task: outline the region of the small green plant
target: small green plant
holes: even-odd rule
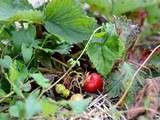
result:
[[[159,25],[160,15],[159,0],[132,0],[132,2],[129,0],[47,0],[35,0],[34,2],[31,0],[0,0],[0,107],[2,104],[2,108],[0,115],[0,119],[4,120],[17,118],[21,120],[28,119],[56,119],[57,115],[62,108],[69,111],[62,113],[62,115],[66,116],[82,114],[92,100],[92,97],[85,97],[79,100],[68,100],[69,97],[76,95],[79,88],[82,89],[82,93],[78,94],[79,95],[85,94],[83,87],[84,72],[95,71],[106,79],[105,88],[110,97],[114,98],[122,95],[129,84],[132,88],[127,91],[128,95],[127,103],[130,103],[138,87],[143,86],[143,80],[149,72],[148,71],[136,73],[135,81],[132,80],[132,76],[138,68],[131,64],[129,60],[134,60],[135,54],[132,50],[133,46],[137,43],[137,37],[141,40],[147,36],[158,33],[160,29],[154,26]],[[149,61],[149,65],[154,67],[155,71],[150,74],[159,74],[159,60],[159,53],[155,51],[156,53],[151,61]],[[137,54],[141,54],[141,62],[137,63],[142,64],[151,52],[142,51]],[[69,76],[70,71],[78,71],[79,75],[70,75],[71,81],[67,75]],[[143,26],[148,28],[141,32],[137,29]],[[133,24],[135,20],[140,21],[140,25]],[[100,91],[101,93],[102,91],[103,84],[101,80]],[[128,18],[133,19],[133,22],[128,20]],[[89,7],[85,8],[86,3]],[[73,89],[69,86],[74,86],[74,89]],[[136,13],[137,17],[133,17]],[[144,13],[144,15],[138,13]]]

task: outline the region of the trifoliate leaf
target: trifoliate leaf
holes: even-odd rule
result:
[[[26,44],[22,44],[22,46],[21,50],[23,58],[26,63],[28,63],[32,56],[33,49],[32,46],[28,47],[27,48]]]
[[[49,32],[55,35],[61,39],[61,40],[65,40],[66,42],[73,43],[81,42],[88,39],[94,28],[95,22],[90,18],[86,16],[78,3],[74,0],[52,0],[51,3],[50,1],[46,7],[45,12],[46,18],[45,27],[47,30]]]
[[[122,42],[122,41],[119,40],[117,36],[111,36],[113,37],[109,37],[107,41],[106,39],[106,43],[102,43],[96,42],[98,43],[91,43],[88,48],[87,51],[87,53],[92,63],[93,63],[97,70],[99,72],[103,75],[105,76],[106,75],[110,72],[113,66],[117,59],[121,57],[123,52],[124,52],[124,46]]]
[[[33,78],[36,82],[37,84],[44,88],[46,88],[50,85],[49,81],[50,82],[48,79],[44,78],[44,76],[40,73],[34,73],[36,74],[31,74],[31,78],[32,76]]]
[[[0,66],[5,67],[3,68],[8,68],[9,69],[12,64],[12,58],[11,57],[6,55],[6,57],[5,55],[3,59],[0,59]]]
[[[72,108],[72,111],[76,114],[80,114],[85,111],[85,110],[88,106],[92,99],[93,98],[89,98],[81,100],[76,101],[78,100],[72,101],[72,100],[68,102],[70,103],[68,103],[71,108]]]

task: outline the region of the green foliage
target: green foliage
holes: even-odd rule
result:
[[[31,119],[35,114],[36,116],[36,114],[41,112],[41,106],[39,102],[36,97],[37,96],[31,95],[26,99],[25,104],[25,109],[26,113],[25,116],[27,119]]]
[[[133,1],[127,0],[111,0],[113,1],[107,0],[83,0],[81,1],[86,2],[91,5],[91,7],[93,11],[97,11],[106,15],[120,15],[127,12],[133,11],[138,9],[143,8],[150,6],[154,6],[158,3],[160,3],[160,1],[158,0],[131,0]]]
[[[109,92],[109,96],[113,98],[118,97],[116,96],[121,96],[121,93],[123,93],[125,89],[126,90],[130,83],[135,72],[136,72],[136,68],[132,65],[130,63],[126,63],[126,62],[122,64],[117,71],[116,71],[111,74],[109,80],[110,78],[110,82],[106,87],[106,88]],[[131,103],[130,99],[131,100],[133,100],[133,96],[135,93],[144,82],[144,78],[148,76],[145,73],[141,72],[136,76],[136,77],[133,82],[132,87],[129,92],[129,94],[130,100],[128,97],[128,104],[129,102]]]
[[[104,40],[103,42],[99,41],[91,43],[88,48],[87,53],[90,59],[93,63],[98,72],[105,76],[106,75],[111,71],[113,66],[116,61],[117,60],[121,57],[124,51],[124,46],[123,42],[119,39],[115,32],[115,26],[111,24],[110,26],[109,23],[106,27],[107,35],[103,38]],[[110,31],[107,30],[109,29]]]
[[[113,14],[119,15],[123,13],[135,10],[141,8],[147,7],[151,5],[154,5],[160,2],[159,0],[131,0],[133,1],[127,0],[114,0],[113,5]]]
[[[158,5],[159,4],[155,5],[154,5],[147,7],[148,17],[148,22],[152,24],[154,23],[158,23],[160,20],[160,16],[159,12],[160,14],[160,9]]]
[[[8,76],[6,73],[6,79],[8,80],[12,87],[15,92],[18,95],[22,97],[24,97],[22,91],[23,83],[26,78],[27,80],[28,75],[28,71],[24,64],[21,63],[17,61],[14,61],[10,68],[9,69]]]
[[[18,31],[14,31],[13,30],[11,39],[13,42],[15,50],[16,49],[20,50],[22,46],[22,44],[25,44],[27,46],[31,46],[35,41],[35,39],[36,31],[34,26],[31,26],[27,29],[21,29]]]
[[[33,78],[36,82],[37,84],[44,88],[46,88],[50,85],[49,81],[50,82],[48,79],[44,78],[44,76],[40,73],[35,73],[30,75],[32,76],[30,77],[34,77]]]
[[[0,3],[0,21],[8,21],[6,22],[13,23],[15,21],[25,21],[33,23],[41,23],[43,20],[43,13],[40,12],[40,11],[28,9],[30,8],[29,4],[26,3],[26,1],[20,0],[15,1],[9,0],[1,0]]]
[[[89,98],[80,100],[76,101],[78,100],[73,101],[69,101],[69,103],[68,103],[70,107],[71,107],[73,112],[77,114],[80,114],[85,111],[85,110],[89,104],[91,102],[92,98]]]
[[[81,0],[84,2],[89,3],[87,4],[91,5],[91,9],[94,11],[97,11],[103,14],[107,15],[111,15],[112,11],[112,1],[108,0]]]
[[[12,64],[12,60],[11,57],[6,55],[6,57],[5,55],[3,59],[0,59],[0,66],[4,68],[8,68],[9,69]]]
[[[30,95],[25,101],[26,102],[18,101],[14,104],[14,105],[9,108],[9,112],[11,116],[21,119],[30,119],[35,115],[40,112],[41,112],[41,106],[39,102],[35,97],[34,95]]]
[[[18,101],[14,104],[16,105],[14,105],[9,108],[9,112],[11,116],[18,117],[21,119],[24,118],[25,111],[24,107],[24,103],[20,101]]]
[[[62,1],[56,0],[51,1],[46,7],[45,11],[46,17],[45,28],[51,33],[55,35],[61,39],[69,43],[73,43],[82,42],[83,40],[87,40],[92,32],[94,27],[94,23],[93,19],[88,17],[85,15],[80,7],[80,5],[73,0],[60,0]]]
[[[0,113],[0,120],[9,120],[7,113]]]
[[[33,8],[27,0],[0,0],[0,72],[0,102],[2,109],[0,115],[0,120],[17,119],[23,120],[26,119],[34,119],[33,117],[39,117],[43,119],[56,119],[57,115],[61,109],[65,109],[69,114],[78,115],[84,112],[92,99],[91,97],[77,101],[67,100],[72,94],[77,93],[77,88],[81,89],[82,85],[78,83],[82,78],[81,73],[87,70],[96,70],[105,78],[107,78],[108,82],[106,87],[108,91],[109,96],[114,98],[121,95],[128,86],[136,70],[137,69],[126,61],[129,51],[127,51],[133,41],[133,44],[138,33],[135,29],[137,26],[128,20],[127,17],[135,13],[145,9],[148,13],[148,15],[144,25],[150,33],[158,33],[152,31],[158,26],[160,20],[159,11],[160,0],[77,0],[55,0],[49,1],[37,8]],[[143,74],[140,72],[135,79],[129,92],[127,102],[130,102],[138,87],[143,84]],[[67,91],[63,91],[64,95],[58,95],[55,92],[55,82],[65,83],[67,80],[71,83],[74,88],[69,88],[65,85]],[[147,64],[159,74],[160,69],[159,64],[160,55],[156,53],[151,60]],[[48,97],[52,97],[53,99],[44,97],[39,91],[43,92],[44,91],[51,87],[52,83],[54,88],[44,94]],[[118,119],[121,115],[114,108],[110,110],[116,113],[112,116],[118,116],[113,118]],[[87,10],[83,10],[83,3],[88,3],[91,7]],[[126,15],[126,19],[122,19],[125,17],[111,17],[114,15]],[[68,71],[64,74],[70,78],[63,78],[63,72]],[[100,21],[104,18],[106,19],[106,24]],[[145,38],[147,34],[142,31],[143,37]],[[70,69],[73,74],[67,74]],[[72,78],[77,81],[74,82],[70,81]],[[94,29],[97,29],[96,33],[93,34]],[[133,18],[139,20],[142,16],[139,18]],[[97,30],[99,25],[101,29]],[[86,46],[83,45],[87,42]],[[63,115],[66,114],[61,112]]]
[[[32,47],[28,47],[24,44],[22,44],[22,48],[21,49],[23,58],[26,63],[30,61],[28,60],[30,60],[32,56],[33,48]]]
[[[41,103],[42,108],[42,112],[45,117],[54,116],[55,116],[55,114],[57,111],[59,107],[57,104],[52,102],[47,99],[42,99],[40,103]]]

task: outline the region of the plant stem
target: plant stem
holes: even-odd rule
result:
[[[3,99],[0,99],[0,104],[2,102],[7,98],[13,95],[15,93],[13,91],[11,92],[6,95],[1,98]]]
[[[102,26],[98,27],[98,28],[94,30],[87,43],[85,47],[79,56],[76,60],[76,61],[73,62],[73,63],[65,73],[53,84],[48,87],[47,89],[43,90],[39,96],[39,98],[41,98],[43,94],[52,88],[64,78],[69,72],[77,63],[82,56],[84,54],[88,47],[95,34],[98,30],[102,29]]]
[[[136,76],[143,67],[148,61],[156,51],[157,50],[160,48],[160,45],[159,45],[155,48],[154,49],[146,59],[141,65],[138,69],[134,74],[127,89],[126,89],[124,93],[120,99],[116,104],[116,106],[118,106],[122,104],[128,93],[130,88],[131,88],[134,80]]]

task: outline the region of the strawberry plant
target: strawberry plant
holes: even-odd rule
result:
[[[145,79],[160,76],[159,55],[160,37],[159,33],[160,29],[160,0],[69,0],[1,0],[0,3],[0,109],[0,119],[4,120],[13,119],[27,120],[32,119],[77,119],[81,119],[85,116],[91,115],[89,112],[93,109],[98,112],[97,114],[103,115],[99,110],[107,111],[102,118],[96,119],[125,119],[126,115],[118,110],[125,110],[133,104],[134,99],[138,90],[145,86]],[[105,93],[108,96],[107,101]],[[102,104],[100,103],[106,101]]]

